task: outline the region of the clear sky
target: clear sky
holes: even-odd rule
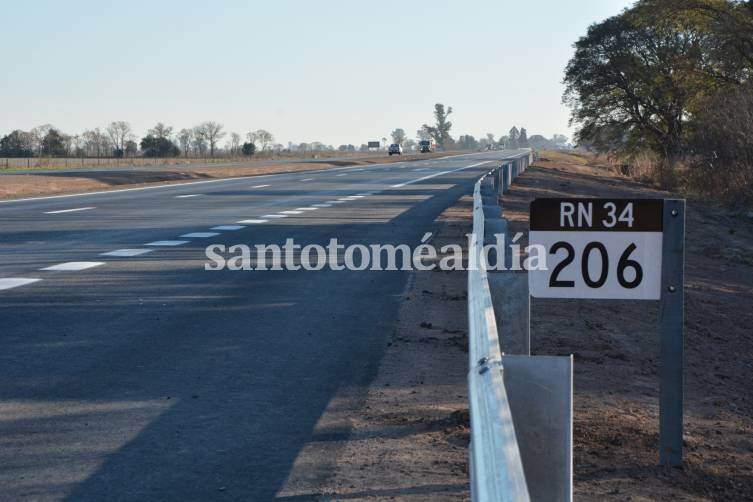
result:
[[[261,128],[271,131],[278,143],[319,141],[335,145],[381,139],[400,126],[412,137],[423,122],[431,123],[434,102],[454,107],[452,135],[504,134],[513,125],[526,127],[530,134],[568,133],[568,111],[561,103],[563,69],[572,53],[572,46],[590,24],[615,14],[634,2],[626,0],[486,0],[417,2],[388,0],[376,2],[322,0],[228,1],[32,1],[0,0],[3,25],[0,31],[0,134],[50,123],[71,135],[117,120],[129,121],[140,137],[159,120],[180,130],[210,119],[223,123],[226,131],[242,133]]]

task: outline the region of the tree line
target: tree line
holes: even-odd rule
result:
[[[572,108],[571,123],[577,127],[576,140],[580,145],[599,151],[617,152],[629,160],[648,151],[658,159],[656,177],[661,184],[670,187],[683,183],[736,200],[753,200],[753,1],[713,0],[639,0],[634,6],[613,17],[591,26],[586,35],[575,43],[575,52],[566,68],[564,81],[566,88],[563,101]]]

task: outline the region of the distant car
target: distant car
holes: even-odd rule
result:
[[[398,144],[391,144],[389,147],[388,152],[390,156],[394,154],[396,154],[401,155],[403,151],[402,146]]]

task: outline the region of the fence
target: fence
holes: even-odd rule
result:
[[[529,299],[526,273],[497,272],[486,269],[484,247],[498,234],[506,235],[507,229],[498,196],[507,191],[514,180],[526,170],[533,156],[530,152],[506,161],[479,180],[474,187],[473,238],[469,252],[469,262],[479,265],[468,267],[469,370],[468,378],[471,427],[470,464],[472,500],[477,501],[572,501],[572,357],[530,356]],[[513,256],[506,252],[502,258],[509,264]],[[491,254],[490,261],[497,257]]]

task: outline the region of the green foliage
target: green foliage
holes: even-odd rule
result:
[[[144,157],[157,157],[161,158],[166,157],[175,157],[180,155],[180,149],[171,141],[165,137],[158,137],[150,134],[142,139],[140,143],[141,149]]]
[[[462,149],[479,149],[479,142],[471,135],[461,135],[457,141],[457,146]]]
[[[423,131],[434,139],[439,147],[443,149],[447,146],[450,146],[452,139],[449,133],[453,123],[446,118],[453,112],[452,107],[448,107],[445,111],[445,107],[442,103],[437,103],[434,110],[435,124],[433,127],[426,124],[423,125]]]
[[[33,145],[31,136],[29,133],[19,130],[15,130],[0,139],[0,157],[33,157]]]
[[[248,156],[253,156],[256,150],[256,145],[252,142],[245,142],[242,146],[242,151],[243,155]]]

